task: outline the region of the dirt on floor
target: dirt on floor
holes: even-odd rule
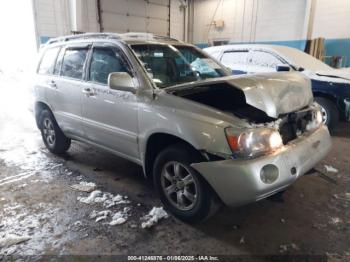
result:
[[[161,219],[148,229],[141,226],[150,217],[145,217],[153,207],[162,207],[151,184],[143,178],[142,168],[125,160],[74,141],[67,155],[60,157],[50,154],[44,146],[32,116],[25,107],[26,98],[19,99],[21,105],[14,104],[21,90],[17,82],[6,81],[12,84],[0,85],[2,93],[0,100],[0,256],[15,255],[35,256],[42,255],[220,255],[321,255],[336,261],[350,261],[350,175],[350,123],[340,123],[333,132],[333,148],[329,155],[318,165],[313,173],[302,177],[281,196],[277,196],[238,208],[224,208],[216,215],[206,222],[195,225],[188,225],[170,216]],[[94,190],[99,190],[99,201],[88,204],[83,200],[91,194],[70,187],[81,182],[91,182],[95,184]],[[112,218],[118,212],[127,221],[121,224],[111,225]],[[99,211],[108,211],[96,215]]]

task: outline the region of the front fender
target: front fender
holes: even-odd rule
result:
[[[157,133],[168,134],[180,138],[188,143],[198,150],[204,150],[210,152],[216,152],[229,155],[231,151],[227,142],[222,121],[217,120],[217,124],[214,124],[198,117],[197,117],[192,113],[181,110],[158,105],[143,105],[139,110],[139,149],[141,159],[144,164],[145,154],[147,147],[147,141],[153,134]]]

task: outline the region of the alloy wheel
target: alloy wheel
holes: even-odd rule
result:
[[[48,118],[45,118],[43,122],[43,134],[46,141],[49,146],[54,146],[56,140],[56,136],[54,128],[52,121]]]
[[[185,211],[190,210],[194,207],[197,202],[198,198],[198,181],[194,177],[190,169],[181,163],[176,161],[172,161],[167,163],[166,163],[162,171],[161,178],[161,183],[162,189],[166,197],[173,206],[180,210]]]

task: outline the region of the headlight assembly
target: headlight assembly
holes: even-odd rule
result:
[[[315,106],[313,111],[312,112],[311,119],[307,125],[306,124],[306,129],[307,131],[311,131],[316,129],[320,127],[323,122],[323,116],[320,108],[317,104],[317,106]]]
[[[268,153],[272,152],[282,147],[283,145],[282,139],[278,131],[274,129],[270,128],[263,128],[251,129],[241,133],[237,133],[236,129],[230,128],[225,129],[227,140],[234,155],[238,157],[247,158],[251,158],[259,156]]]

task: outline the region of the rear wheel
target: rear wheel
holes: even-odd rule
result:
[[[215,198],[215,194],[207,183],[196,170],[193,169],[190,164],[202,161],[200,154],[186,145],[179,144],[177,145],[171,146],[163,150],[156,159],[153,170],[154,174],[154,183],[163,204],[173,215],[182,220],[188,222],[198,222],[204,220],[214,214],[220,206]]]
[[[66,152],[69,148],[71,143],[71,140],[64,135],[62,131],[59,127],[54,117],[51,112],[47,110],[43,110],[40,115],[39,121],[42,138],[45,144],[49,151],[55,154],[62,154]]]
[[[339,112],[337,108],[333,102],[328,99],[321,97],[315,97],[316,102],[321,106],[321,111],[323,119],[323,123],[327,125],[329,128],[333,128],[335,124],[339,121]]]

